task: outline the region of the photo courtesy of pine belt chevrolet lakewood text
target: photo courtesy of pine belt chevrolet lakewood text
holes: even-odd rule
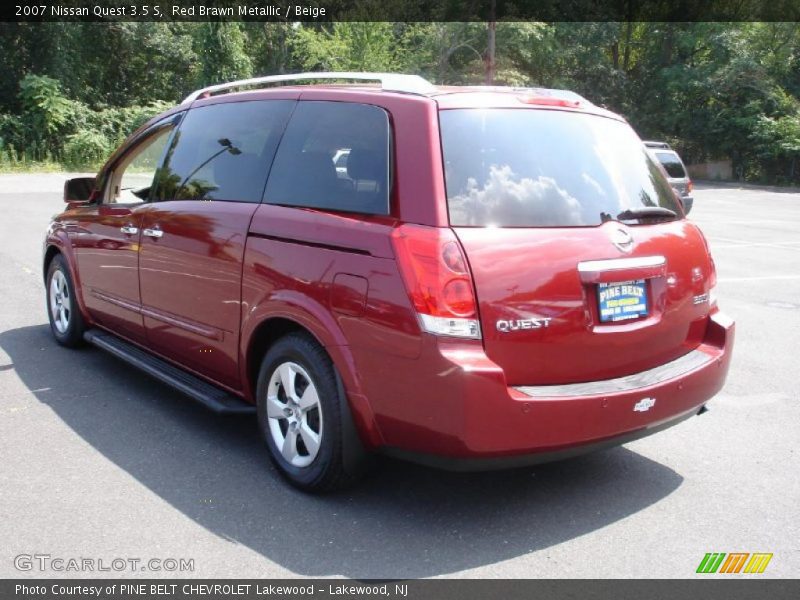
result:
[[[306,491],[334,490],[357,479],[378,453],[459,470],[512,467],[559,459],[637,439],[700,413],[725,382],[734,340],[734,323],[716,307],[714,266],[704,234],[686,218],[687,209],[662,166],[622,118],[569,91],[491,87],[437,87],[414,75],[363,73],[305,73],[240,81],[200,89],[135,132],[111,157],[95,178],[74,178],[65,183],[66,210],[52,220],[44,243],[43,266],[48,314],[54,339],[68,348],[89,342],[141,369],[218,413],[256,413],[270,458],[287,481]]]

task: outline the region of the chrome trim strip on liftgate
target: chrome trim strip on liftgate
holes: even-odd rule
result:
[[[714,357],[700,350],[694,350],[670,362],[651,369],[630,375],[612,379],[580,383],[556,385],[522,386],[515,386],[514,389],[532,397],[568,397],[609,394],[626,392],[654,385],[680,376],[703,366],[713,361]]]
[[[599,272],[611,270],[615,270],[635,268],[654,267],[660,266],[665,264],[666,260],[664,256],[648,256],[644,257],[638,257],[601,260],[584,261],[578,263],[578,272]]]

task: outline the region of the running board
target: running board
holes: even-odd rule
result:
[[[131,344],[114,335],[98,329],[92,329],[85,332],[84,340],[104,350],[176,389],[216,413],[233,414],[255,414],[256,408],[243,400]]]

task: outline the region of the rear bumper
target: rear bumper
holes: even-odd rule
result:
[[[687,355],[661,367],[615,380],[559,386],[508,387],[501,369],[487,358],[480,347],[440,341],[436,346],[438,357],[428,355],[426,363],[436,374],[428,380],[435,389],[405,403],[418,408],[416,423],[377,416],[386,444],[384,452],[426,464],[457,470],[478,470],[522,465],[555,460],[633,440],[664,429],[698,413],[702,406],[722,388],[729,368],[734,336],[734,322],[718,311],[711,316],[703,343]]]
[[[702,412],[702,407],[675,417],[667,421],[603,440],[570,446],[555,450],[548,450],[526,454],[517,454],[505,456],[457,457],[412,452],[396,448],[384,448],[383,453],[387,455],[432,467],[450,471],[464,472],[516,468],[561,460],[621,445],[664,430]]]

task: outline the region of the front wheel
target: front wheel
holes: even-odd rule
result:
[[[305,491],[316,492],[330,491],[344,487],[358,478],[366,461],[366,456],[351,421],[346,398],[331,361],[324,349],[309,335],[294,332],[282,338],[273,345],[264,357],[259,374],[257,389],[259,426],[271,459],[281,474],[293,485]]]
[[[76,347],[82,345],[85,325],[78,305],[74,286],[68,269],[62,255],[56,255],[51,261],[47,271],[46,284],[47,288],[46,297],[49,321],[52,333],[58,343],[70,347]]]

